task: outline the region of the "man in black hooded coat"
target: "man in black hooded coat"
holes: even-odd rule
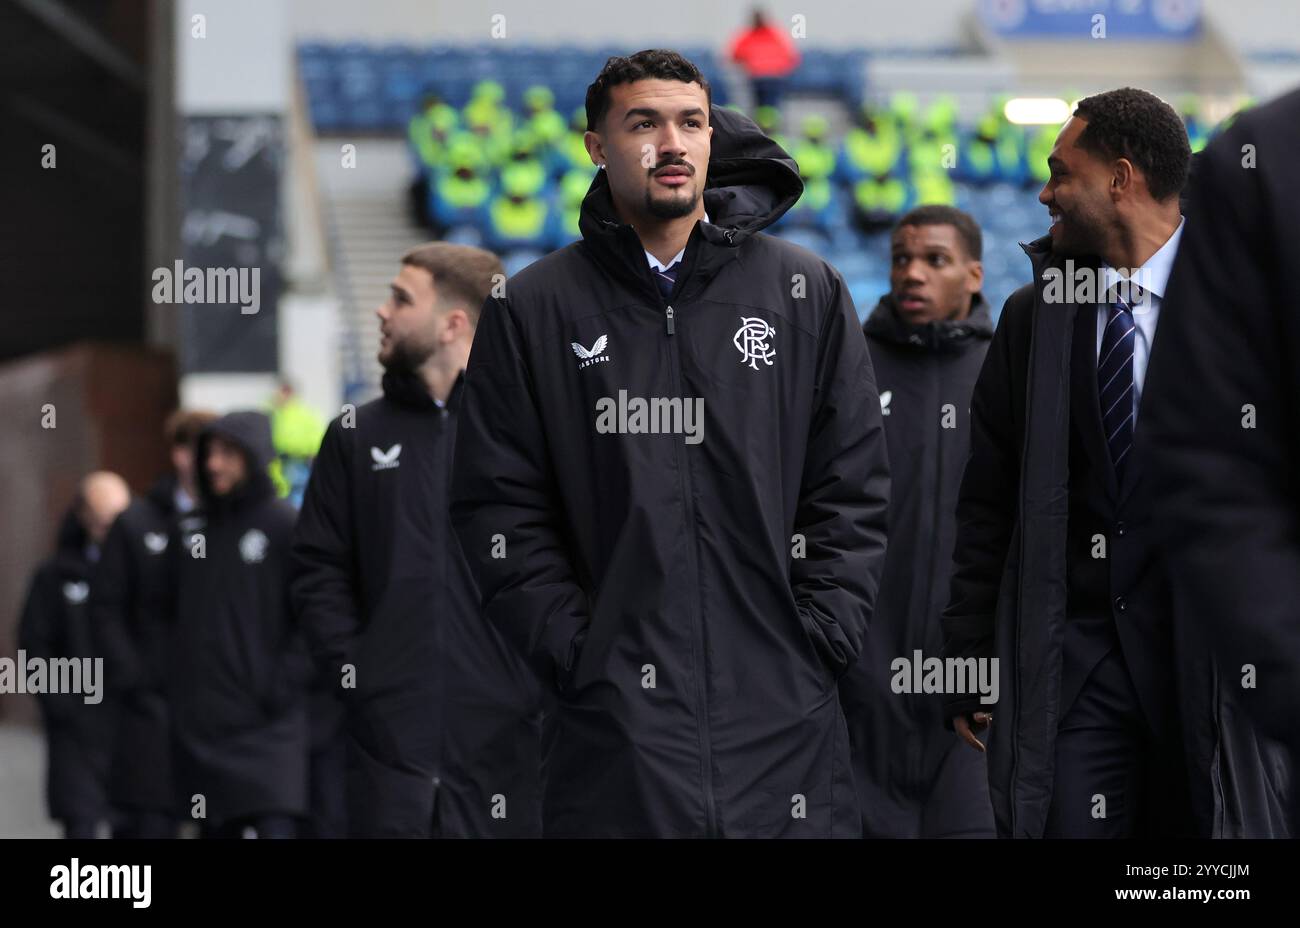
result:
[[[994,833],[985,760],[943,730],[942,697],[915,689],[915,663],[940,656],[942,649],[940,618],[947,597],[956,524],[956,497],[969,448],[969,401],[994,328],[982,294],[981,233],[973,218],[949,206],[922,206],[902,217],[891,236],[891,292],[882,298],[864,325],[880,395],[892,475],[887,557],[872,625],[859,659],[840,682],[840,698],[848,721],[864,837],[992,837]]]
[[[435,241],[404,254],[389,297],[377,310],[382,332],[383,396],[331,422],[317,457],[295,535],[293,595],[299,618],[319,668],[347,705],[348,829],[356,837],[538,837],[541,833],[541,705],[536,679],[499,633],[483,619],[476,589],[447,514],[452,454],[463,387],[462,374],[483,300],[503,275],[499,258],[483,249]]]
[[[229,413],[206,427],[199,437],[196,450],[199,508],[180,518],[170,546],[174,580],[174,638],[169,691],[172,695],[177,748],[175,773],[183,802],[211,836],[293,837],[307,808],[309,739],[307,697],[312,668],[290,607],[288,557],[295,512],[290,504],[276,498],[267,469],[273,454],[269,420],[263,413],[248,411]]]
[[[194,446],[200,429],[215,417],[210,413],[177,410],[167,423],[172,472],[158,480],[145,496],[135,498],[110,529],[96,570],[91,599],[92,625],[96,642],[104,657],[107,686],[119,704],[109,783],[109,796],[115,810],[115,837],[162,838],[175,836],[178,814],[172,775],[171,711],[163,688],[170,654],[169,536],[176,519],[196,504]]]
[[[836,683],[860,653],[883,560],[888,481],[879,399],[856,312],[840,274],[813,253],[760,233],[796,201],[802,189],[796,164],[746,117],[711,105],[699,70],[675,53],[655,50],[610,60],[588,91],[588,151],[601,169],[582,205],[582,239],[526,268],[485,304],[468,370],[453,475],[452,518],[491,620],[524,655],[558,700],[548,737],[544,825],[547,836],[857,836],[861,831]]]
[[[112,820],[108,791],[117,704],[106,692],[104,676],[86,678],[97,655],[90,602],[94,569],[110,526],[130,501],[129,488],[117,474],[96,471],[82,480],[77,501],[61,522],[55,554],[39,566],[32,580],[19,625],[19,645],[26,664],[33,660],[45,662],[47,680],[37,698],[44,718],[47,753],[46,797],[49,816],[63,825],[66,838],[95,838],[101,824]],[[73,692],[54,682],[56,661],[69,668],[68,683],[80,678],[81,692]],[[75,678],[68,662],[76,662]]]

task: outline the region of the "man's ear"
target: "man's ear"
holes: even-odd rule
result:
[[[603,150],[603,143],[598,133],[591,131],[584,132],[584,144],[592,163],[602,169],[606,160]]]
[[[1121,158],[1116,160],[1112,170],[1112,176],[1111,191],[1113,195],[1123,192],[1131,193],[1135,179],[1135,170],[1133,165],[1127,158]]]
[[[467,308],[461,305],[449,310],[447,331],[452,339],[466,333],[472,336],[475,328]]]
[[[968,275],[967,286],[968,292],[972,295],[978,292],[982,288],[984,276],[983,271],[982,262],[978,261],[970,261],[968,268]]]

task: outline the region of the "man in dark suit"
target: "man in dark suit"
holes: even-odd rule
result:
[[[990,731],[989,787],[1000,834],[1018,836],[1124,836],[1178,833],[1191,827],[1176,706],[1165,580],[1156,565],[1142,460],[1133,450],[1146,364],[1162,311],[1165,289],[1182,230],[1178,196],[1187,178],[1190,150],[1184,127],[1172,108],[1145,91],[1124,88],[1084,99],[1062,129],[1048,160],[1051,174],[1039,197],[1054,219],[1049,235],[1027,246],[1035,279],[1009,298],[973,395],[971,453],[960,492],[952,596],[944,617],[945,657],[999,659],[1001,703]],[[961,738],[983,751],[975,732],[991,724],[989,709],[970,693],[948,693],[946,714]]]
[[[1214,780],[1194,795],[1226,835],[1292,837],[1300,832],[1300,729],[1294,714],[1300,699],[1300,625],[1295,612],[1300,593],[1300,452],[1295,441],[1300,414],[1300,308],[1293,275],[1300,266],[1300,236],[1296,235],[1300,182],[1295,153],[1300,147],[1300,93],[1300,89],[1243,114],[1200,154],[1190,187],[1190,226],[1170,283],[1170,299],[1180,308],[1163,324],[1160,347],[1152,359],[1142,438],[1149,447],[1155,518],[1174,591],[1173,616],[1179,642],[1208,651],[1218,665],[1218,750],[1195,759],[1195,767],[1212,770]],[[1251,766],[1233,765],[1232,758],[1248,758]]]

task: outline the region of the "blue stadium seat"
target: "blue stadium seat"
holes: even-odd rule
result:
[[[414,46],[398,43],[381,46],[377,51],[378,56],[389,61],[399,61],[413,63],[420,51]]]
[[[472,226],[456,226],[449,230],[444,237],[445,241],[453,243],[481,247],[483,240],[482,231]]]
[[[388,128],[389,124],[389,112],[383,101],[376,97],[371,99],[351,101],[346,108],[348,128],[369,132],[373,132]]]
[[[624,56],[628,54],[629,50],[623,46],[610,45],[597,48],[592,56],[598,71],[610,57]]]
[[[501,258],[507,277],[511,277],[545,255],[541,252],[529,249],[516,249],[507,253]]]
[[[804,52],[799,66],[790,76],[788,86],[791,91],[807,93],[836,93],[841,87],[841,69],[839,57],[834,52],[813,48]]]
[[[815,254],[824,255],[830,250],[830,242],[829,237],[812,229],[797,227],[782,227],[776,234],[783,239],[807,249]]]
[[[828,261],[839,270],[845,278],[877,278],[888,275],[887,261],[879,258],[869,250],[868,244],[864,240],[860,247],[856,250],[825,253]]]
[[[470,99],[474,83],[473,79],[463,75],[444,77],[430,85],[446,103],[458,109],[464,106]]]
[[[846,284],[858,315],[859,322],[864,322],[883,295],[889,292],[890,288],[888,277],[868,277],[846,278]]]
[[[859,250],[865,247],[862,236],[853,227],[846,225],[836,226],[831,230],[832,250],[842,253]],[[841,197],[847,197],[847,193],[841,193]]]
[[[309,106],[312,122],[318,132],[325,133],[338,131],[346,128],[346,120],[342,108],[333,100],[320,97],[312,97]]]
[[[310,117],[319,132],[358,130],[402,135],[425,92],[434,91],[453,107],[464,107],[477,80],[492,79],[504,85],[507,105],[518,110],[527,87],[543,83],[554,92],[557,110],[566,118],[583,104],[587,86],[608,57],[629,53],[631,47],[508,45],[489,41],[473,45],[439,43],[419,48],[397,43],[377,47],[358,42],[339,44],[310,41],[298,45],[298,67],[307,92]],[[956,203],[974,215],[986,232],[986,292],[1000,300],[1026,276],[1026,262],[1016,243],[1040,236],[1046,227],[1045,212],[1036,200],[1036,187],[997,181],[981,187],[957,183]],[[850,223],[851,187],[834,186],[832,205],[811,228],[799,228],[799,222],[785,222],[771,230],[841,264],[856,298],[874,302],[888,282],[888,235],[863,236]],[[793,89],[839,95],[851,105],[862,96],[866,51],[839,51],[815,48],[803,49],[803,63],[791,82]],[[721,55],[713,48],[687,47],[681,51],[695,61],[712,84],[715,102],[725,106],[728,71]],[[475,242],[483,240],[477,228],[458,227],[449,237]]]

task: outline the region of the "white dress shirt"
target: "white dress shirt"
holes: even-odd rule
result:
[[[645,251],[646,257],[652,270],[661,271],[667,271],[672,265],[681,261],[684,257],[685,247],[682,248],[666,265],[662,263],[653,255],[649,251]],[[706,223],[710,221],[708,214],[705,212],[702,221]]]
[[[1130,279],[1145,292],[1142,299],[1132,307],[1136,329],[1133,365],[1134,383],[1133,396],[1134,424],[1137,416],[1148,361],[1156,330],[1160,310],[1186,219],[1180,219],[1180,223],[1163,246],[1139,268],[1134,270]],[[1104,331],[1110,316],[1110,305],[1102,301],[1097,308],[1097,355],[1099,361]],[[1108,265],[1102,265],[1102,295],[1104,300],[1111,287],[1124,279],[1120,273]]]

